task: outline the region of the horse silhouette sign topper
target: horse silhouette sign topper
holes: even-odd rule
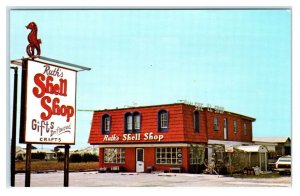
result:
[[[41,41],[42,40],[37,38],[37,30],[38,32],[37,25],[34,23],[36,22],[30,22],[26,27],[26,28],[31,30],[31,31],[28,35],[28,40],[29,44],[27,46],[26,51],[29,57],[33,58],[37,56],[40,56],[41,51],[40,47]],[[35,53],[36,50],[36,55]]]

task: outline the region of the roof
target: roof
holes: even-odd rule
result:
[[[240,150],[247,152],[268,152],[267,148],[261,145],[250,145],[248,146],[238,146],[234,148]]]
[[[286,143],[288,140],[290,143],[290,138],[288,137],[253,137],[252,141],[254,142],[258,142],[273,143]]]
[[[55,154],[55,152],[51,150],[45,149],[33,149],[32,148],[31,153],[42,153],[51,154]]]
[[[84,153],[97,154],[98,156],[99,152],[99,148],[96,146],[89,146],[89,147],[77,149],[72,150],[70,153],[75,153],[84,154]]]
[[[92,110],[90,111],[99,112],[109,111],[120,110],[135,109],[139,108],[156,107],[166,106],[179,105],[183,105],[194,106],[195,108],[195,105],[193,105],[181,102],[177,102],[179,103],[160,104],[156,105],[140,106],[134,106],[120,107],[122,108],[117,107],[113,109],[104,109],[96,110]],[[237,113],[223,110],[227,113],[230,114],[238,115],[245,119],[253,121],[256,121],[256,119],[252,117]],[[202,108],[204,109],[208,109],[208,107],[203,106]],[[85,111],[83,110],[78,110],[81,111]],[[212,109],[214,109],[213,107]]]

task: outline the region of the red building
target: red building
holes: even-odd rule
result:
[[[177,169],[186,172],[190,171],[192,164],[197,163],[198,157],[194,157],[191,146],[198,144],[206,147],[205,157],[210,162],[212,155],[211,145],[216,144],[221,144],[229,146],[233,144],[238,145],[250,144],[252,141],[252,123],[256,120],[250,117],[230,112],[212,108],[204,107],[199,107],[184,103],[175,103],[172,104],[113,109],[95,111],[93,117],[89,139],[90,145],[99,145],[99,168],[111,168],[116,166],[130,172],[144,172],[151,168],[155,170],[168,171]]]

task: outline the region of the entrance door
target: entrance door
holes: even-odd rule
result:
[[[136,172],[144,172],[144,149],[142,148],[137,148],[136,151]]]

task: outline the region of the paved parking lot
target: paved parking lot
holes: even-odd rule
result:
[[[218,187],[291,187],[291,176],[284,176],[277,178],[237,178],[214,175],[174,173],[151,173],[153,174],[145,173],[109,173],[87,172],[71,172],[69,175],[69,186],[72,187],[213,187],[211,186]],[[31,187],[63,187],[63,182],[64,172],[54,172],[50,173],[31,173]],[[25,174],[16,174],[16,187],[24,187],[25,181]]]

